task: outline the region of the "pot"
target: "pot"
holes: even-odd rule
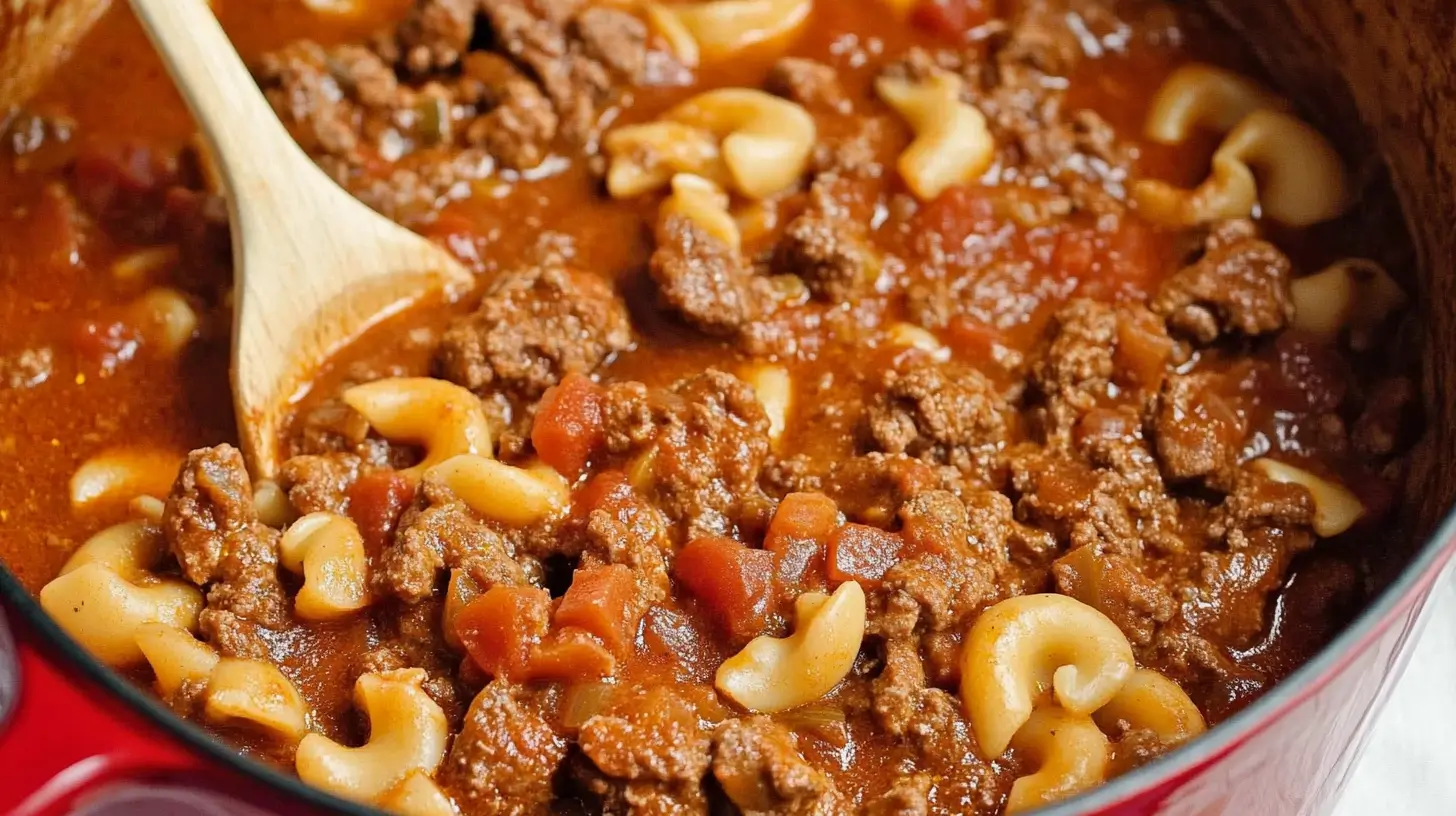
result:
[[[1456,358],[1438,351],[1456,347],[1456,273],[1456,92],[1456,8],[1446,0],[1222,0],[1218,9],[1252,43],[1273,77],[1309,110],[1327,133],[1341,133],[1346,157],[1382,157],[1414,241],[1420,280],[1404,282],[1421,296],[1425,348],[1423,378],[1427,430],[1414,459],[1398,540],[1412,542],[1405,567],[1345,632],[1268,694],[1193,743],[1079,798],[1043,810],[1049,816],[1080,814],[1304,814],[1330,811],[1365,744],[1374,719],[1405,667],[1430,594],[1456,547]],[[232,750],[94,660],[59,629],[12,575],[0,567],[0,812],[18,814],[85,812],[102,800],[149,813],[372,813],[376,811],[334,798]],[[47,74],[106,5],[106,0],[3,0],[0,4],[0,108],[19,100]]]

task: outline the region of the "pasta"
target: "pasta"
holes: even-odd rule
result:
[[[665,222],[670,215],[681,215],[694,222],[710,235],[722,241],[735,252],[741,248],[741,237],[738,225],[730,213],[728,196],[717,184],[703,177],[680,172],[672,178],[671,185],[672,193],[663,202],[659,210],[659,220]]]
[[[260,479],[255,482],[253,496],[254,506],[259,518],[265,525],[278,529],[282,529],[295,520],[297,515],[285,491],[273,479]]]
[[[1016,732],[1026,723],[1038,703],[1050,689],[1059,705],[1073,715],[1089,715],[1110,701],[1135,669],[1131,646],[1116,624],[1094,608],[1072,598],[1054,593],[1014,597],[1000,602],[983,612],[973,625],[962,651],[961,695],[984,758],[993,759],[1002,755]]]
[[[678,122],[660,121],[617,128],[604,136],[603,147],[610,159],[606,182],[609,194],[616,198],[630,198],[652,191],[666,184],[676,175],[684,173],[706,177],[717,183],[727,183],[727,171],[722,162],[717,138],[707,131]]]
[[[1155,671],[1139,668],[1129,679],[1116,696],[1093,715],[1096,723],[1106,732],[1115,733],[1122,723],[1133,729],[1152,730],[1165,745],[1179,744],[1204,732],[1206,725],[1201,712],[1179,685]]]
[[[327,512],[317,512],[302,517],[286,530],[279,543],[280,564],[291,572],[304,574],[304,582],[295,596],[295,613],[307,620],[326,620],[345,616],[367,606],[370,600],[367,585],[367,560],[362,537],[354,522],[346,516]]]
[[[129,666],[145,659],[136,642],[137,628],[146,623],[158,622],[193,630],[203,601],[199,589],[181,580],[157,578],[150,572],[165,555],[166,547],[159,530],[149,523],[134,520],[105,529],[84,543],[64,565],[58,577],[45,585],[39,593],[42,605],[64,630],[105,663],[114,666]]]
[[[74,473],[69,482],[70,500],[73,510],[80,511],[114,501],[129,500],[138,495],[164,495],[169,491],[181,464],[181,458],[173,453],[155,449],[119,448],[105,451],[86,460]]]
[[[995,143],[983,114],[976,108],[961,101],[962,79],[948,72],[939,71],[919,81],[889,76],[881,76],[875,83],[876,93],[905,120],[916,134],[916,138],[900,155],[897,166],[902,177],[915,195],[922,200],[934,199],[948,187],[973,180],[989,169],[995,158]]]
[[[706,2],[670,4],[648,3],[648,20],[669,40],[678,58],[691,67],[701,60],[718,61],[760,44],[781,39],[794,33],[804,24],[813,8],[813,0],[710,0]]]
[[[453,802],[434,782],[427,774],[417,771],[411,773],[376,803],[382,809],[400,816],[455,816],[458,812]]]
[[[151,280],[165,270],[175,267],[180,257],[180,250],[175,244],[139,249],[124,256],[112,264],[110,270],[112,278],[122,283],[132,283]]]
[[[472,454],[452,458],[436,466],[426,473],[426,477],[445,486],[475,512],[482,516],[508,525],[524,526],[565,513],[570,501],[569,487],[564,479],[550,467],[540,466],[524,469]]]
[[[908,322],[896,322],[889,327],[886,334],[888,342],[893,346],[905,348],[914,348],[929,353],[936,361],[944,361],[950,359],[950,351],[933,333],[922,327]]]
[[[245,723],[257,727],[287,742],[297,742],[308,730],[308,708],[294,685],[276,666],[262,661],[222,657],[210,673],[203,710],[204,717],[216,724]]]
[[[739,652],[722,663],[715,674],[715,686],[723,694],[750,711],[771,713],[785,710],[817,700],[833,689],[850,671],[864,635],[866,609],[864,592],[857,582],[849,581],[840,585],[831,596],[816,592],[806,592],[795,599],[795,632],[784,638],[761,636],[754,639]]]
[[[801,106],[756,89],[725,88],[699,94],[669,110],[656,122],[619,129],[605,136],[604,146],[612,160],[608,172],[608,192],[620,199],[647,192],[669,182],[676,173],[690,173],[704,177],[751,198],[764,198],[795,185],[804,172],[817,135],[814,119]]]
[[[136,643],[153,671],[158,689],[164,697],[171,697],[187,682],[206,682],[220,661],[220,657],[212,647],[200,641],[185,629],[163,623],[151,622],[138,626],[135,633]]]
[[[441,619],[441,628],[443,639],[449,647],[458,651],[464,650],[455,627],[456,618],[472,601],[482,593],[481,587],[464,569],[454,569],[450,572]]]
[[[782,436],[786,427],[793,400],[793,384],[789,372],[784,366],[776,364],[757,364],[747,367],[741,378],[752,387],[764,409],[769,421],[769,437],[772,442],[777,442]]]
[[[466,389],[448,382],[431,378],[390,378],[355,386],[345,391],[342,397],[345,403],[367,419],[376,432],[391,441],[419,444],[425,448],[425,457],[419,464],[402,472],[415,478],[451,457],[463,454],[490,456],[493,452],[490,428],[479,399]]]
[[[1098,785],[1106,778],[1109,758],[1109,744],[1107,738],[1088,717],[1071,714],[1056,707],[1038,709],[1017,732],[1011,742],[1011,747],[1038,767],[1036,772],[1019,778],[1013,783],[1005,808],[1007,816],[1032,810],[1040,806],[1069,797]]]
[[[174,289],[159,287],[150,290],[131,304],[132,318],[145,343],[167,356],[176,356],[197,334],[200,321],[197,314],[184,295]]]
[[[1251,463],[1250,467],[1276,482],[1301,485],[1308,490],[1314,502],[1314,516],[1311,524],[1317,535],[1326,538],[1338,535],[1351,527],[1364,515],[1365,509],[1357,496],[1344,486],[1297,467],[1268,458],[1261,458]]]
[[[370,737],[365,745],[355,748],[346,747],[318,734],[307,734],[299,745],[295,761],[297,773],[305,782],[343,796],[371,803],[383,797],[413,773],[432,774],[443,760],[449,728],[444,713],[421,687],[427,676],[423,669],[413,668],[361,675],[355,685],[355,704],[370,720]]]
[[[1163,83],[1152,102],[1145,129],[1148,139],[1166,145],[1177,145],[1187,140],[1197,128],[1225,135],[1247,116],[1257,110],[1284,110],[1289,106],[1283,99],[1236,73],[1202,63],[1194,63],[1178,69]]]
[[[1350,346],[1358,350],[1371,348],[1374,333],[1389,317],[1404,306],[1407,299],[1403,290],[1378,263],[1363,259],[1346,259],[1331,265],[1320,272],[1292,281],[1290,291],[1295,310],[1293,327],[1317,335],[1332,336],[1348,328]]]

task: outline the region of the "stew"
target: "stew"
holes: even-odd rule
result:
[[[1413,332],[1398,277],[1408,260],[1373,169],[1345,163],[1311,111],[1265,87],[1236,38],[1183,6],[1130,0],[388,0],[217,0],[213,5],[280,117],[321,168],[370,206],[443,244],[479,275],[470,298],[398,316],[331,361],[297,403],[279,473],[252,473],[236,448],[227,382],[231,257],[223,193],[184,109],[124,4],[115,4],[37,100],[3,115],[0,178],[0,558],[84,647],[249,754],[294,770],[308,783],[400,813],[1018,813],[1074,794],[1161,756],[1249,703],[1329,640],[1377,588],[1411,444],[1420,431]]]

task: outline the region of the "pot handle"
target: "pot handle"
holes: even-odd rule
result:
[[[114,781],[203,772],[208,766],[90,680],[68,675],[59,661],[43,651],[36,635],[15,627],[7,638],[4,616],[0,614],[0,730],[0,813],[16,816],[50,816],[68,812],[74,802],[88,791]]]

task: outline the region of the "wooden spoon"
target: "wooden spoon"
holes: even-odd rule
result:
[[[281,433],[295,403],[326,359],[375,323],[429,296],[456,297],[471,285],[471,275],[444,250],[370,210],[334,184],[294,142],[272,110],[204,0],[130,0],[134,10],[191,109],[223,177],[227,191],[234,256],[235,306],[231,376],[242,449],[256,478],[273,476],[279,464]]]

